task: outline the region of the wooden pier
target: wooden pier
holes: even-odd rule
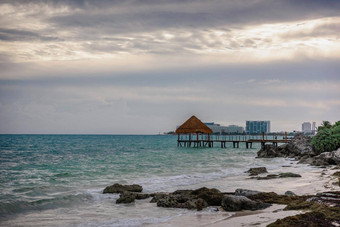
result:
[[[193,116],[176,129],[176,134],[178,134],[177,147],[214,147],[214,143],[220,144],[221,148],[226,148],[226,143],[232,143],[234,148],[239,148],[239,143],[245,143],[247,149],[252,147],[252,143],[261,143],[262,149],[266,143],[271,143],[275,146],[278,146],[279,143],[287,143],[291,140],[287,137],[287,133],[283,136],[273,136],[265,135],[263,132],[262,135],[212,135],[213,131],[203,123],[197,118],[197,117]]]
[[[253,143],[260,143],[262,149],[267,143],[272,144],[277,147],[280,143],[287,143],[291,140],[286,135],[277,137],[278,136],[258,135],[239,135],[235,136],[229,135],[224,136],[216,135],[210,135],[190,134],[182,135],[178,135],[177,146],[180,147],[214,147],[214,144],[219,144],[221,148],[226,148],[226,143],[232,143],[234,148],[239,148],[240,143],[245,143],[247,149],[252,147]]]

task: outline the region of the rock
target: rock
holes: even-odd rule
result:
[[[220,206],[222,200],[224,196],[219,190],[212,188],[213,189],[209,189],[205,187],[198,189],[191,192],[192,195],[197,195],[197,199],[198,198],[205,200],[210,206]]]
[[[261,150],[257,152],[257,157],[260,158],[269,158],[280,157],[284,157],[281,153],[277,151],[276,147],[273,145],[268,145],[268,144],[264,146],[265,147],[261,149]]]
[[[267,224],[268,227],[287,226],[316,226],[323,227],[334,226],[338,226],[338,224],[335,225],[334,223],[339,223],[339,221],[335,221],[326,217],[323,213],[319,212],[309,212],[309,213],[294,215],[296,216],[291,216],[276,220],[275,222],[268,225]]]
[[[252,177],[258,180],[266,180],[280,178],[296,177],[301,177],[301,175],[293,173],[287,172],[286,173],[272,174],[268,174],[267,176],[261,177]]]
[[[198,209],[202,208],[202,209],[208,206],[207,202],[205,200],[196,198],[186,193],[182,194],[176,193],[178,194],[171,193],[163,198],[162,198],[157,201],[157,206],[160,207],[182,208],[193,209]]]
[[[209,206],[220,206],[223,198],[225,195],[218,190],[213,188],[211,189],[204,187],[194,190],[178,190],[172,193],[167,194],[161,193],[157,193],[153,195],[151,202],[156,202],[158,207],[167,207],[180,208],[195,209],[200,210]]]
[[[332,151],[331,154],[331,158],[336,165],[340,165],[340,149],[339,147],[336,151]]]
[[[116,202],[117,204],[122,203],[131,203],[135,201],[137,195],[135,194],[137,193],[127,192],[129,191],[124,191],[124,192],[120,194],[120,198],[116,200]]]
[[[313,162],[312,165],[318,166],[322,166],[331,164],[335,164],[334,163],[332,160],[332,156],[331,152],[324,152],[319,155],[315,157]]]
[[[261,192],[253,190],[243,189],[236,189],[234,195],[237,196],[243,196],[247,197],[258,194],[258,193],[262,193]]]
[[[137,193],[136,195],[136,199],[139,200],[141,200],[146,199],[150,197],[150,195],[148,194]]]
[[[338,194],[335,192],[336,193],[332,192],[323,192],[321,193],[317,193],[316,196],[321,197],[328,197],[339,198],[340,200],[340,196],[339,192]]]
[[[279,175],[275,174],[268,174],[267,176],[261,177],[256,177],[257,180],[265,180],[279,178]]]
[[[302,134],[296,134],[293,139],[286,144],[276,147],[272,145],[266,145],[257,153],[257,157],[262,158],[286,157],[287,157],[299,159],[303,157],[305,157],[305,158],[307,162],[308,157],[312,157],[318,155],[318,153],[314,151],[312,146],[311,143],[311,138]]]
[[[103,190],[103,193],[123,193],[124,191],[133,192],[142,192],[143,189],[142,186],[135,184],[131,185],[127,185],[115,184],[114,185],[108,186]]]
[[[271,205],[267,203],[257,202],[256,202],[247,198],[248,197],[242,196],[226,195],[223,199],[221,204],[222,208],[226,211],[231,211],[250,210],[255,210],[267,208]]]
[[[121,193],[120,192],[120,197],[121,198],[117,199],[116,203],[131,203],[135,201],[136,199],[139,200],[146,199],[150,197],[150,195],[148,194],[137,193],[133,192],[125,191]]]
[[[286,190],[285,195],[290,196],[295,196],[297,195],[293,192],[291,191],[287,191]]]
[[[197,211],[201,211],[203,208],[203,203],[202,199],[198,199],[196,202],[196,205]]]
[[[168,193],[155,193],[150,195],[152,197],[153,197],[151,201],[149,202],[152,203],[156,203],[161,199],[166,197],[167,195],[168,197]]]
[[[340,148],[335,151],[329,152],[324,152],[319,155],[315,157],[315,159],[312,164],[317,166],[330,165],[340,165]]]
[[[301,175],[289,172],[285,172],[287,173],[279,173],[279,177],[281,178],[296,177],[301,177]]]
[[[315,160],[315,157],[311,157],[307,155],[305,156],[304,156],[301,158],[300,159],[298,163],[299,164],[308,164],[312,165]]]
[[[340,171],[338,171],[334,173],[333,172],[332,176],[340,177]]]
[[[267,173],[267,171],[266,167],[254,167],[256,168],[251,168],[246,172],[251,174],[250,175],[250,176],[259,175],[257,174]]]
[[[311,156],[315,156],[319,154],[317,152],[313,150],[313,148],[311,144],[311,137],[303,135],[302,133],[301,133],[294,136],[291,141],[288,142],[286,149],[289,152],[287,153],[292,153],[299,157],[305,156],[306,155]]]

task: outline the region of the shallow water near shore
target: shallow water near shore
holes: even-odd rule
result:
[[[271,159],[256,159],[256,153],[259,149],[259,145],[254,144],[252,149],[246,149],[244,144],[240,144],[240,148],[232,148],[232,144],[227,144],[227,148],[177,148],[177,136],[139,136],[97,135],[0,135],[0,224],[8,226],[29,225],[68,226],[128,226],[155,225],[166,222],[184,215],[196,214],[193,210],[159,208],[147,200],[142,200],[132,204],[114,204],[119,195],[102,194],[102,190],[107,186],[115,183],[128,184],[139,184],[143,186],[143,192],[149,193],[163,191],[168,192],[179,189],[194,189],[204,186],[217,188],[223,191],[232,191],[239,187],[251,189],[258,188],[271,188],[271,183],[249,180],[245,171],[252,167],[265,166],[271,172],[289,171],[294,170],[295,174],[313,170],[313,167],[301,165],[297,168],[295,162],[288,159],[279,158]],[[213,212],[208,209],[202,212],[208,214]]]

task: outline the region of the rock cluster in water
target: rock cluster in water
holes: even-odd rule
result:
[[[103,191],[104,194],[109,193],[118,193],[120,194],[120,198],[116,200],[117,205],[119,203],[131,203],[135,201],[136,199],[139,200],[149,198],[150,196],[149,194],[145,194],[139,193],[143,190],[142,186],[136,184],[130,185],[129,185],[113,184],[115,185],[107,186]]]
[[[217,189],[213,188],[210,189],[205,187],[194,190],[178,190],[171,193],[165,193],[161,192],[157,193],[147,194],[140,193],[142,190],[142,186],[138,185],[127,185],[115,184],[107,187],[103,191],[103,193],[119,193],[120,197],[116,201],[116,203],[131,203],[139,199],[146,199],[152,196],[151,203],[156,203],[158,207],[179,208],[194,209],[201,210],[209,206],[221,206],[224,210],[229,211],[252,210],[262,209],[267,208],[270,204],[254,201],[244,196],[253,195],[260,192],[242,189],[238,189],[233,193],[223,193]]]
[[[302,134],[297,134],[289,143],[276,147],[273,145],[265,145],[257,154],[257,158],[264,158],[285,157],[294,158],[300,161],[298,163],[304,163],[313,165],[317,166],[328,165],[340,165],[340,148],[336,151],[320,153],[314,149],[311,144],[311,137],[306,136]]]

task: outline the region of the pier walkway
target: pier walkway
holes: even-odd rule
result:
[[[292,139],[285,136],[278,136],[256,135],[199,135],[191,134],[185,135],[181,134],[183,135],[178,135],[177,146],[180,147],[214,147],[214,143],[220,144],[220,148],[226,148],[226,143],[232,143],[234,148],[239,148],[239,143],[245,143],[247,149],[252,147],[252,143],[261,143],[261,148],[263,148],[266,143],[270,143],[277,147],[279,143],[287,143]]]

